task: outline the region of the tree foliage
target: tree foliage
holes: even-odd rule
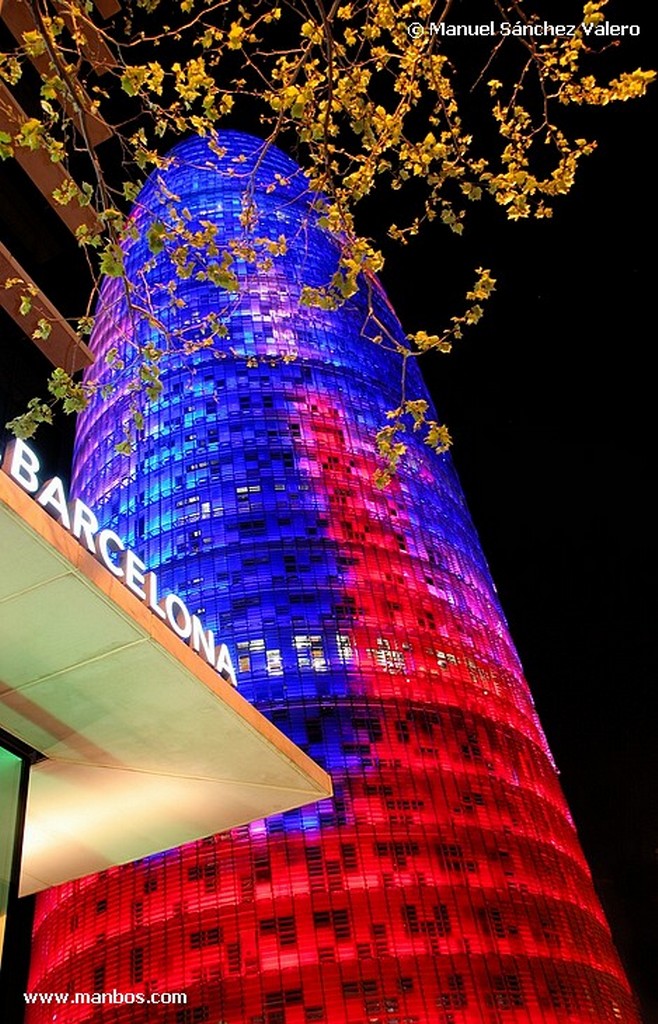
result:
[[[511,219],[550,217],[557,200],[572,189],[580,161],[595,149],[577,109],[642,97],[655,73],[639,70],[609,72],[611,39],[606,33],[606,0],[561,5],[560,17],[574,21],[574,33],[541,33],[545,12],[536,0],[493,0],[477,5],[479,23],[516,24],[515,34],[463,40],[445,31],[458,20],[451,0],[253,0],[242,4],[234,0],[132,0],[107,22],[89,0],[22,0],[34,24],[0,60],[0,76],[24,101],[27,116],[0,134],[0,157],[10,158],[19,150],[42,150],[67,173],[54,195],[56,203],[93,207],[98,213],[97,227],[77,230],[95,283],[76,329],[88,335],[100,276],[121,277],[132,317],[146,317],[162,335],[157,347],[138,353],[136,388],[155,400],[160,392],[159,361],[169,349],[184,348],[185,340],[166,331],[141,300],[124,269],[123,250],[136,223],[127,217],[145,176],[166,166],[166,152],[176,140],[193,132],[209,136],[220,150],[222,127],[261,123],[266,142],[292,150],[308,175],[308,188],[320,198],[320,225],[338,239],[340,255],[336,271],[324,285],[304,288],[302,302],[331,310],[351,298],[364,276],[381,271],[383,235],[403,245],[433,220],[460,235],[470,207],[489,198]],[[202,231],[176,216],[149,224],[148,245],[154,255],[166,248],[180,277],[206,275],[222,294],[237,290],[236,260],[267,265],[285,250],[287,240],[258,238],[256,201],[247,181],[244,194],[241,238],[221,240],[211,222]],[[478,322],[496,282],[487,268],[478,269],[462,310],[442,328],[408,334],[404,343],[388,337],[405,361],[431,350],[447,353],[466,327]],[[427,405],[406,394],[403,375],[401,402],[377,437],[383,464],[380,482],[385,484],[404,452],[403,429],[423,430],[428,444],[442,450],[450,441],[445,428],[427,419]],[[61,369],[51,377],[49,401],[35,400],[11,427],[27,437],[58,400],[71,412],[85,405],[85,388]],[[361,205],[380,198],[382,238],[365,238],[359,229]],[[227,325],[219,315],[205,333],[208,345],[229,345]],[[90,134],[95,123],[109,126],[111,139],[96,147]],[[22,304],[30,309],[30,291],[14,278],[4,285],[22,289]],[[199,257],[210,248],[213,263],[200,268]],[[36,328],[47,338],[48,322]],[[407,192],[405,202],[388,201]]]

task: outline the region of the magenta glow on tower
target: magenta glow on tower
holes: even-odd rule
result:
[[[129,372],[134,342],[161,344],[146,322],[132,326],[118,280],[104,282],[92,344],[97,359],[86,380],[116,385],[113,398],[95,398],[78,423],[73,487],[105,525],[113,528],[232,650],[240,691],[332,774],[336,797],[70,884],[38,897],[30,988],[42,991],[187,992],[188,1005],[59,1006],[56,1024],[503,1024],[639,1024],[638,1013],[609,934],[500,605],[449,457],[437,455],[410,431],[407,457],[395,481],[383,491],[374,486],[376,432],[399,401],[400,357],[392,345],[372,343],[383,329],[402,342],[405,336],[379,284],[371,278],[340,309],[328,311],[300,305],[301,288],[326,284],[336,269],[337,243],[320,225],[299,167],[277,149],[238,133],[225,133],[218,154],[203,139],[184,142],[146,186],[133,214],[143,233],[126,251],[126,267],[136,282],[143,267],[154,312],[168,330],[185,334],[191,352],[164,357],[162,398],[144,409],[145,424],[132,457],[117,454],[130,408]],[[240,219],[246,186],[253,188],[259,219],[249,238],[287,239],[287,251],[268,266],[235,261],[240,291],[228,293],[207,277],[209,255],[180,277],[170,245],[153,258],[144,237],[149,225],[182,215],[199,236],[213,223],[219,246],[244,235]],[[230,338],[199,349],[209,312],[226,312]],[[27,1024],[54,1021],[52,1008],[31,1006]],[[421,397],[426,390],[412,364],[407,387]],[[109,350],[116,350],[126,370],[107,364]]]

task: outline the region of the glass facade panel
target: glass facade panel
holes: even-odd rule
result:
[[[112,367],[114,349],[128,369],[135,341],[162,343],[145,323],[133,324],[118,281],[105,282],[92,343],[98,359],[86,378],[99,392],[79,422],[74,469],[75,492],[158,573],[162,591],[175,591],[231,649],[241,693],[332,774],[335,797],[46,892],[37,904],[31,986],[39,991],[186,991],[186,1008],[132,1002],[94,1007],[92,1024],[306,1024],[638,1024],[639,1016],[611,940],[500,604],[450,459],[435,454],[410,430],[406,462],[388,490],[375,487],[375,434],[398,403],[402,363],[394,345],[371,343],[384,333],[402,344],[405,336],[378,282],[372,277],[337,311],[312,308],[299,302],[303,285],[326,285],[336,271],[336,241],[317,222],[317,209],[297,166],[281,152],[240,134],[225,133],[218,151],[202,139],[184,142],[144,190],[133,214],[140,224],[181,216],[201,239],[213,223],[222,245],[238,237],[256,247],[286,235],[287,253],[274,259],[233,263],[241,290],[230,294],[212,284],[207,271],[217,255],[204,243],[183,275],[167,247],[155,258],[141,239],[126,248],[126,264],[137,285],[147,265],[150,310],[165,328],[191,342],[203,342],[211,311],[227,318],[229,341],[164,359],[164,397],[144,409],[145,427],[131,458],[117,454],[134,398],[128,373]],[[58,1007],[58,1024],[91,1022],[88,1006]],[[257,201],[258,223],[244,238],[244,192]],[[417,367],[408,367],[408,394],[425,394]],[[27,1024],[50,1023],[50,1009],[33,1005]],[[100,396],[109,382],[115,387],[111,403]]]

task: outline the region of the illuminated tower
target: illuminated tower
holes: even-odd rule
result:
[[[299,304],[301,285],[324,285],[336,269],[336,244],[321,226],[298,167],[280,151],[228,132],[218,153],[202,140],[184,142],[140,196],[135,215],[143,232],[125,254],[132,275],[145,265],[154,317],[198,343],[207,314],[228,304],[230,338],[164,362],[164,395],[146,411],[144,429],[132,458],[116,454],[130,410],[128,379],[111,350],[129,364],[135,329],[144,345],[151,327],[132,327],[118,280],[106,281],[92,343],[98,358],[87,379],[117,384],[113,398],[94,401],[80,420],[74,470],[76,492],[145,559],[231,647],[241,691],[332,774],[336,798],[65,886],[38,898],[31,987],[43,991],[187,992],[188,1005],[58,1006],[56,1024],[309,1024],[637,1024],[639,1018],[609,935],[500,606],[449,458],[437,456],[411,431],[406,463],[389,489],[374,487],[374,434],[399,400],[400,362],[392,347],[367,340],[385,330],[402,339],[401,329],[378,283],[371,279],[340,310],[324,311]],[[231,292],[215,285],[223,243],[243,236],[244,192],[256,199],[259,220],[248,235],[259,257],[230,265],[241,287]],[[168,245],[153,257],[143,236],[181,216],[201,245],[177,277]],[[263,267],[264,249],[284,234],[288,251]],[[51,1021],[51,1008],[31,1008],[28,1024]],[[414,367],[409,385],[424,393]]]

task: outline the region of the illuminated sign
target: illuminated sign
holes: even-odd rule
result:
[[[112,529],[101,528],[94,512],[78,497],[69,502],[62,479],[54,476],[42,485],[39,480],[40,462],[33,450],[22,440],[16,439],[7,446],[2,466],[3,470],[24,490],[35,497],[36,501],[65,529],[136,596],[183,641],[202,657],[226,680],[236,687],[237,682],[230,654],[225,643],[216,644],[213,631],[204,628],[199,618],[190,612],[182,598],[172,592],[159,599],[158,578]]]

